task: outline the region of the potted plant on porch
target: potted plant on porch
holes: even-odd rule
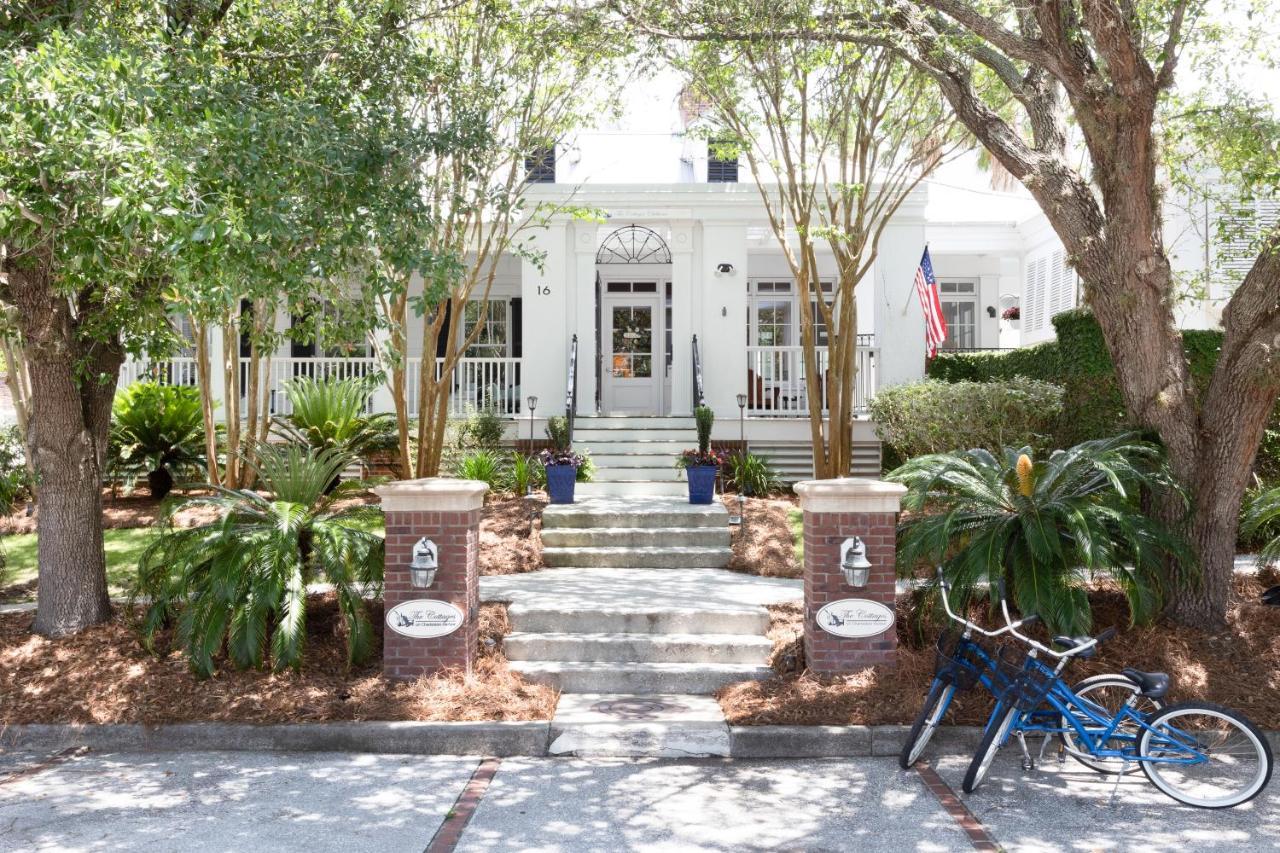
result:
[[[698,406],[694,411],[698,435],[698,449],[683,451],[677,462],[677,467],[685,469],[688,479],[689,502],[693,504],[711,504],[714,499],[715,482],[720,466],[727,460],[727,454],[723,451],[713,450],[710,445],[712,427],[714,422],[714,413],[708,406]]]
[[[565,417],[553,417],[548,419],[547,434],[551,441],[552,447],[542,451],[539,456],[539,460],[545,471],[549,497],[552,504],[574,504],[575,485],[579,475],[579,470],[584,464],[584,458],[572,450],[567,421]]]

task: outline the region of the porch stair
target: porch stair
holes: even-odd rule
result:
[[[799,591],[723,570],[732,556],[727,512],[722,505],[698,506],[663,497],[628,498],[587,498],[574,505],[551,505],[543,511],[543,557],[548,569],[518,579],[483,579],[488,585],[539,588],[535,598],[514,597],[507,611],[512,630],[503,643],[513,671],[571,694],[711,694],[728,683],[768,677],[772,644],[766,637],[768,612],[746,591],[738,601],[732,586],[736,581],[754,589],[754,595],[790,597]]]
[[[580,416],[575,420],[574,449],[589,451],[596,468],[591,482],[578,484],[578,494],[585,496],[679,496],[687,494],[687,484],[675,463],[680,451],[696,446],[696,424],[692,417],[670,416]]]

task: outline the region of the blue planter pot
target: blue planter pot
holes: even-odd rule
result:
[[[566,465],[551,465],[546,467],[547,485],[551,504],[574,504],[574,497],[578,466]]]
[[[689,503],[694,504],[711,504],[714,499],[714,490],[718,467],[713,466],[694,466],[686,469],[689,489]]]

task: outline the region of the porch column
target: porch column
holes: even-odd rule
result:
[[[673,354],[671,384],[671,415],[688,415],[692,413],[693,382],[692,377],[692,337],[700,328],[700,317],[695,316],[694,289],[694,260],[693,227],[690,222],[671,223],[672,334]],[[699,337],[700,355],[705,362],[708,344]]]
[[[440,478],[425,478],[390,483],[374,490],[379,497],[385,514],[386,532],[384,583],[385,628],[383,634],[383,673],[390,680],[410,680],[451,667],[470,673],[477,653],[479,597],[478,572],[479,523],[487,486],[483,482]],[[410,568],[420,541],[438,566],[429,586],[415,586]]]
[[[702,227],[702,249],[700,255],[702,289],[699,312],[702,326],[699,339],[704,358],[704,375],[707,403],[717,413],[717,422],[733,428],[723,436],[737,439],[739,433],[736,396],[748,390],[748,360],[745,346],[747,319],[747,272],[746,223],[704,223]],[[717,270],[721,264],[731,264],[733,272],[722,273]]]
[[[526,257],[521,264],[521,289],[523,312],[522,399],[534,394],[538,397],[537,416],[544,417],[564,414],[567,358],[572,311],[569,292],[570,282],[567,266],[567,222],[553,222],[544,229],[530,233],[531,248],[546,253],[541,268]]]
[[[223,347],[221,330],[215,323],[210,325],[206,332],[208,345],[210,373],[209,391],[211,399],[215,401],[220,408],[216,408],[214,414],[215,420],[224,417],[227,410],[226,381],[223,360]]]
[[[574,315],[571,319],[571,328],[578,336],[578,414],[591,414],[595,412],[597,368],[598,355],[596,343],[596,293],[595,289],[597,241],[598,226],[592,223],[576,223],[573,229],[572,256],[569,260],[569,276],[570,302]]]
[[[803,519],[804,555],[804,646],[807,666],[818,674],[846,673],[877,665],[893,666],[896,661],[895,601],[896,591],[896,527],[901,498],[906,486],[865,478],[843,478],[796,483]],[[859,543],[871,567],[861,586],[851,586],[841,569],[846,550]]]
[[[390,379],[390,365],[381,362],[378,356],[378,352],[384,352],[388,351],[391,331],[384,326],[379,326],[372,331],[374,341],[370,341],[370,355],[374,360],[374,370],[384,370],[387,375],[387,380],[378,384],[374,390],[371,400],[373,412],[378,413],[389,413],[395,411],[394,400],[388,383]]]

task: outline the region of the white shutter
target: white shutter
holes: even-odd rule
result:
[[[1231,287],[1239,285],[1253,266],[1259,251],[1259,241],[1263,234],[1275,227],[1280,220],[1280,200],[1259,200],[1222,213],[1219,222],[1221,231],[1225,231],[1225,236],[1217,246],[1216,263],[1226,284]]]
[[[1028,259],[1024,290],[1022,311],[1023,329],[1028,332],[1039,330],[1045,326],[1047,257]]]
[[[1075,307],[1075,272],[1067,265],[1065,250],[1059,249],[1052,254],[1049,272],[1047,310],[1048,320],[1057,314]]]

